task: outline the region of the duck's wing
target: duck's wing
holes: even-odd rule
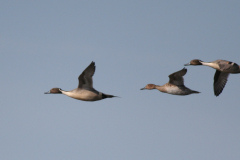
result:
[[[79,82],[78,88],[93,88],[93,80],[92,78],[95,72],[95,62],[91,62],[91,63],[81,74],[78,78]]]
[[[169,82],[170,84],[179,85],[184,85],[184,81],[183,76],[187,73],[187,69],[185,68],[182,69],[182,70],[175,72],[169,75]]]
[[[227,73],[216,70],[214,77],[214,93],[216,96],[220,95],[220,94],[223,90],[227,82],[227,81],[229,74],[230,73]]]

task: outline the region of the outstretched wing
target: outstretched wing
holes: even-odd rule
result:
[[[92,78],[95,72],[95,62],[91,62],[91,63],[81,74],[78,78],[79,82],[78,88],[82,88],[84,87],[89,88],[93,88],[93,80]]]
[[[223,90],[227,82],[227,81],[229,74],[230,73],[227,73],[216,70],[214,77],[214,93],[216,96],[220,95],[220,94]]]
[[[169,83],[176,85],[184,85],[184,81],[183,76],[187,73],[187,69],[185,68],[182,69],[182,70],[175,72],[169,75]]]

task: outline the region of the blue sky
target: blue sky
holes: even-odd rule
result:
[[[0,19],[1,23],[0,38],[1,96],[0,107],[0,159],[13,160],[51,159],[118,160],[148,159],[181,160],[213,160],[238,159],[240,155],[240,115],[239,84],[240,74],[230,75],[227,84],[219,97],[215,97],[213,91],[213,77],[215,72],[212,68],[201,66],[187,66],[188,72],[184,77],[186,86],[202,93],[186,96],[176,96],[162,93],[156,90],[148,91],[139,89],[150,83],[162,85],[168,82],[168,75],[183,68],[185,63],[196,58],[209,62],[218,59],[229,60],[240,64],[239,52],[240,48],[240,18],[239,1],[192,1],[188,0],[180,1],[135,1],[131,0],[125,1],[34,1],[14,0],[10,1],[2,0],[0,4]],[[87,102],[75,100],[63,95],[48,95],[42,94],[55,86],[67,90],[72,90],[78,86],[78,75],[94,60],[96,64],[96,71],[93,79],[95,89],[107,94],[111,94],[122,97],[93,102]]]

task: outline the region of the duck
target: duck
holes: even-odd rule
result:
[[[208,66],[216,70],[214,77],[214,84],[213,82],[214,93],[216,97],[220,95],[222,92],[226,84],[230,73],[233,74],[235,74],[240,73],[240,66],[236,63],[230,61],[224,60],[217,60],[210,62],[205,62],[198,59],[194,59],[190,61],[190,63],[185,64],[185,66],[192,65],[196,66],[197,65],[203,65]]]
[[[93,78],[92,78],[95,72],[95,62],[92,61],[88,67],[82,72],[78,78],[79,83],[77,88],[70,91],[65,91],[60,88],[53,88],[49,91],[44,93],[47,94],[63,94],[70,97],[78,100],[87,101],[96,101],[101,100],[106,98],[110,98],[117,97],[117,96],[106,94],[103,93],[98,91],[93,88]]]
[[[195,93],[200,93],[200,92],[192,90],[188,88],[184,85],[184,81],[183,76],[187,73],[187,69],[185,68],[183,68],[183,69],[173,73],[169,75],[169,82],[161,86],[153,84],[148,84],[143,88],[141,88],[141,90],[145,90],[145,89],[149,90],[156,89],[160,91],[161,92],[170,94],[175,95],[187,95]]]

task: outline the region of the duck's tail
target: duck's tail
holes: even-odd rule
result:
[[[192,93],[202,93],[197,91],[196,91],[192,90]]]
[[[119,96],[110,95],[102,93],[102,99],[109,98],[117,97]]]

